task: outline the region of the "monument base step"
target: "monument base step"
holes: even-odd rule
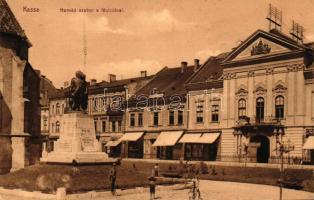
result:
[[[117,159],[111,158],[109,158],[107,154],[103,152],[78,152],[74,153],[68,152],[50,152],[46,157],[42,157],[40,161],[46,163],[56,163],[73,164],[78,163],[76,164],[81,164],[106,163],[113,163],[117,161]]]

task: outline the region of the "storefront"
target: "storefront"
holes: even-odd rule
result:
[[[306,139],[306,143],[305,141],[303,148],[306,152],[307,158],[308,156],[308,160],[310,164],[314,165],[314,136],[310,136]]]
[[[178,143],[180,144],[177,143],[182,136],[183,135],[183,131],[165,131],[160,133],[153,145],[155,147],[157,147],[157,158],[161,159],[170,160],[178,160],[181,158],[182,154],[182,144]]]
[[[157,149],[158,147],[152,145],[155,143],[155,142],[159,134],[159,132],[146,132],[144,136],[144,158],[149,159],[157,158]]]
[[[220,135],[220,133],[186,133],[188,134],[184,134],[182,138],[180,139],[179,143],[182,143],[184,146],[184,159],[187,160],[202,160],[207,161],[212,160],[216,160],[218,148],[218,139]]]
[[[106,150],[105,152],[108,153],[109,157],[111,157],[115,158],[120,157],[121,153],[121,139],[116,139],[118,140],[111,140],[109,141],[105,144]]]
[[[123,135],[121,139],[122,145],[122,150],[121,155],[122,157],[133,158],[143,158],[143,138],[144,132],[128,132]]]

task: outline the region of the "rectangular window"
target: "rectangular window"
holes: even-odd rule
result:
[[[106,121],[104,119],[102,122],[102,132],[106,132]]]
[[[112,121],[111,124],[112,122],[112,132],[116,132],[116,121]]]
[[[130,116],[130,126],[133,127],[135,126],[135,113],[131,113]]]
[[[169,125],[174,125],[174,111],[169,111]]]
[[[143,113],[138,113],[138,126],[143,126]]]
[[[196,113],[196,122],[198,123],[202,123],[203,121],[203,105],[202,104],[198,104],[197,106]]]
[[[183,111],[179,110],[178,113],[178,125],[182,125],[183,123]]]
[[[121,132],[122,124],[121,120],[118,120],[118,132]]]
[[[95,132],[97,132],[98,131],[97,126],[97,120],[94,120],[94,124]]]
[[[153,119],[153,124],[154,126],[158,126],[159,120],[159,113],[158,112],[154,112]]]
[[[212,122],[218,122],[219,120],[219,105],[212,105]]]

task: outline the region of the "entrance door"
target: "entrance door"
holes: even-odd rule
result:
[[[268,161],[270,154],[270,150],[269,139],[265,136],[261,135],[258,135],[251,138],[250,142],[254,143],[258,143],[260,144],[258,148],[257,146],[256,157],[256,161],[259,163],[268,163]]]
[[[314,165],[314,150],[311,150],[311,164]]]

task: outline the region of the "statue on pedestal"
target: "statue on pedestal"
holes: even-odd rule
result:
[[[70,88],[70,100],[69,104],[72,111],[84,111],[87,109],[88,101],[88,89],[86,80],[86,76],[83,72],[79,71],[77,71],[74,78],[72,78]]]

